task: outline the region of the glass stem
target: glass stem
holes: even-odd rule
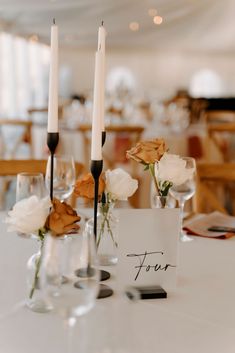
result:
[[[185,203],[184,199],[179,199],[178,201],[180,209],[180,234],[182,234],[183,228],[183,221],[184,207]]]

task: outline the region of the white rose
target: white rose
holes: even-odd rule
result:
[[[138,187],[138,182],[137,180],[132,178],[129,174],[122,169],[118,168],[113,170],[108,170],[105,172],[106,182],[106,192],[110,193],[113,200],[127,200],[128,197],[132,196],[137,189]]]
[[[44,226],[47,217],[51,206],[51,202],[49,196],[45,197],[46,198],[40,199],[35,195],[25,199],[23,199],[15,204],[12,210],[8,212],[8,216],[6,219],[6,223],[9,224],[8,231],[14,231],[23,233],[28,234],[35,232]]]
[[[194,168],[186,168],[186,161],[181,158],[177,155],[167,153],[166,152],[160,160],[160,161],[155,164],[155,174],[158,180],[162,182],[164,181],[168,181],[173,183],[173,185],[178,185],[182,184],[188,180],[192,178],[194,172]]]

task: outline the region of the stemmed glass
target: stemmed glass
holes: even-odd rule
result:
[[[187,236],[183,230],[182,223],[183,225],[183,216],[185,201],[189,200],[195,194],[196,186],[196,163],[194,158],[188,157],[181,157],[185,162],[185,168],[187,169],[191,169],[192,173],[190,173],[190,177],[183,183],[179,185],[175,186],[173,185],[170,189],[170,194],[178,201],[181,213],[181,225],[180,240],[184,242],[187,241],[191,241],[192,239],[191,237]]]
[[[82,235],[73,235],[69,237],[65,241],[59,237],[47,236],[45,244],[45,249],[42,263],[41,278],[41,285],[44,291],[46,297],[53,307],[55,311],[63,320],[68,333],[68,352],[70,352],[71,344],[71,337],[72,329],[76,322],[77,317],[85,314],[94,306],[98,291],[99,274],[93,230],[94,229],[87,223]]]
[[[46,192],[44,178],[42,173],[29,173],[24,172],[17,174],[16,183],[16,202],[20,201],[26,198],[28,198],[34,195],[41,199],[46,196]],[[26,238],[31,237],[35,237],[35,234],[26,234],[20,233],[19,235]]]
[[[76,175],[75,170],[75,166],[74,161],[72,156],[59,156],[55,155],[54,158],[53,184],[53,195],[61,201],[65,200],[72,194],[74,187]],[[50,190],[50,184],[51,162],[51,156],[49,156],[46,169],[46,174],[45,178],[46,184],[47,189]]]
[[[16,202],[34,195],[38,196],[38,198],[41,198],[45,196],[45,190],[43,174],[41,173],[26,173],[25,172],[17,174],[16,187]]]

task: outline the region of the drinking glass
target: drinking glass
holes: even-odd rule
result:
[[[29,173],[24,172],[17,174],[16,183],[16,202],[34,195],[38,197],[40,199],[46,196],[46,192],[43,174],[41,173]],[[20,236],[28,238],[29,237],[34,237],[37,235],[33,234],[28,234],[18,233]]]
[[[54,158],[53,182],[53,195],[61,201],[65,200],[72,194],[74,187],[76,174],[75,171],[75,166],[74,161],[72,156],[68,156],[64,155],[60,156],[55,155]],[[46,169],[46,177],[45,175],[47,189],[50,190],[51,168],[51,156],[49,156]]]
[[[25,172],[17,174],[16,187],[16,202],[17,202],[25,198],[29,198],[31,196],[35,195],[39,198],[43,198],[45,195],[45,190],[43,174],[41,173],[26,173]]]
[[[170,189],[170,194],[178,201],[180,209],[181,224],[181,228],[180,237],[181,241],[191,241],[192,239],[191,237],[187,236],[185,232],[184,233],[182,225],[183,223],[183,215],[185,202],[190,199],[194,195],[196,188],[196,163],[194,158],[188,157],[182,157],[182,159],[186,162],[185,167],[192,170],[191,176],[183,183],[179,185],[175,186],[173,185]]]
[[[94,306],[98,291],[99,277],[99,271],[97,265],[97,260],[93,229],[89,224],[86,224],[84,231],[82,235],[74,235],[67,237],[66,241],[58,237],[49,236],[46,238],[44,254],[42,262],[41,285],[48,301],[53,307],[56,313],[63,319],[68,335],[68,351],[70,351],[71,345],[71,334],[73,326],[76,324],[77,317],[86,314]]]

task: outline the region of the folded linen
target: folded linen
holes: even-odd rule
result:
[[[192,219],[189,220],[184,223],[184,228],[189,234],[194,235],[211,238],[227,239],[235,235],[235,234],[230,232],[224,231],[212,231],[207,229],[215,226],[218,227],[228,227],[235,228],[235,217],[227,215],[217,211],[204,215],[197,215]]]

